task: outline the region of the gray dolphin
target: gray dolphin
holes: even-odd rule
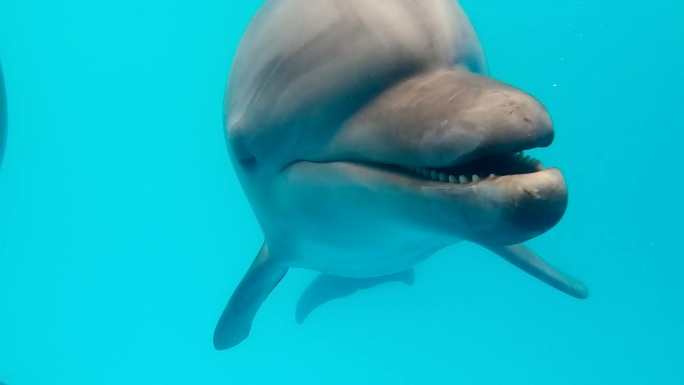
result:
[[[2,64],[0,62],[0,165],[2,165],[2,161],[4,154],[7,132],[7,102],[5,86],[4,77],[2,68]]]
[[[464,240],[489,249],[540,280],[576,298],[587,298],[589,292],[581,282],[544,262],[523,243],[555,227],[566,211],[568,195],[564,177],[557,168],[545,168],[539,161],[523,155],[524,150],[549,146],[554,138],[554,126],[544,106],[530,94],[490,77],[476,32],[459,4],[452,0],[317,0],[266,0],[247,28],[234,57],[224,99],[224,120],[228,152],[238,178],[264,234],[264,242],[222,313],[214,332],[213,345],[218,351],[234,347],[247,337],[259,308],[290,268],[308,268],[328,275],[360,279],[392,275],[410,269],[439,250]]]

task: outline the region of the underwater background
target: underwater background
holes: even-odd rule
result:
[[[228,160],[222,125],[223,95],[233,53],[260,1],[60,0],[0,0],[0,58],[5,76],[9,115],[6,154],[0,170],[0,381],[8,385],[227,384],[684,384],[683,194],[684,2],[673,0],[634,2],[587,0],[465,0],[461,2],[480,36],[492,76],[528,91],[547,105],[557,129],[553,146],[529,153],[564,171],[570,191],[569,209],[558,227],[527,243],[548,261],[585,282],[591,291],[588,300],[577,300],[547,286],[482,248],[464,243],[445,249],[417,267],[414,285],[391,281],[316,308],[301,325],[294,318],[298,298],[317,273],[292,269],[260,309],[249,338],[231,351],[215,351],[211,335],[222,309],[262,243],[262,234]]]

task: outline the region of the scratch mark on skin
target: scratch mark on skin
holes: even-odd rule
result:
[[[453,102],[454,99],[464,91],[464,89],[462,89],[458,91],[448,100],[449,103]]]

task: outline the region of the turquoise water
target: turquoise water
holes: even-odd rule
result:
[[[300,325],[294,319],[298,298],[316,274],[301,270],[291,271],[262,307],[249,338],[235,349],[219,352],[212,347],[212,331],[227,300],[261,243],[261,232],[241,190],[227,156],[222,129],[223,94],[232,54],[259,1],[84,1],[0,0],[0,55],[8,93],[9,125],[5,157],[0,174],[0,380],[8,385],[89,384],[684,384],[684,377],[681,238],[681,118],[684,48],[684,4],[674,0],[635,3],[612,1],[462,1],[482,40],[492,75],[532,93],[549,107],[558,132],[552,147],[532,153],[564,170],[572,196],[567,214],[556,228],[529,243],[545,258],[584,281],[592,292],[588,300],[576,300],[546,286],[484,250],[466,243],[446,249],[417,267],[414,286],[393,281],[320,306]]]

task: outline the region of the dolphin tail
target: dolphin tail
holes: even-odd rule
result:
[[[589,291],[585,284],[573,277],[560,271],[546,262],[534,252],[526,246],[522,244],[515,244],[517,245],[501,246],[481,245],[483,246],[539,280],[573,297],[580,299],[586,299],[589,295]]]
[[[214,331],[213,342],[216,350],[224,350],[234,347],[248,337],[254,318],[260,307],[273,290],[279,283],[288,271],[288,267],[280,264],[270,258],[267,247],[264,243],[253,262],[233,293],[220,318]]]

